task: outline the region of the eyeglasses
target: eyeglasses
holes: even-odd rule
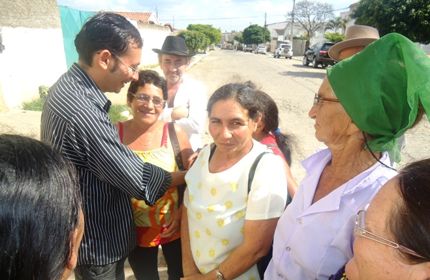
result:
[[[321,101],[334,102],[341,102],[337,99],[333,98],[325,98],[321,96],[316,93],[315,95],[313,104],[314,106],[319,104]]]
[[[127,64],[121,59],[120,58],[119,56],[114,53],[111,52],[114,57],[120,62],[128,68],[129,74],[132,74],[133,75],[139,71],[138,67],[136,66],[131,66]]]
[[[165,101],[159,97],[153,96],[152,97],[146,94],[140,93],[135,93],[137,94],[129,93],[140,103],[149,104],[149,103],[151,100],[154,106],[155,107],[160,108],[164,107]]]
[[[420,258],[425,260],[428,259],[420,255],[411,249],[410,249],[395,242],[382,237],[375,234],[365,229],[365,218],[366,210],[360,210],[357,214],[355,222],[354,231],[355,234],[357,235],[379,243],[393,248],[398,250],[403,253],[411,255],[415,257]]]

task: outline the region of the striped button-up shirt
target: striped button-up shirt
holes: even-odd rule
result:
[[[74,164],[78,172],[85,219],[85,231],[79,254],[78,265],[86,264],[101,265],[112,263],[126,257],[135,244],[135,236],[133,220],[130,202],[131,197],[145,200],[149,204],[154,204],[156,200],[162,196],[172,181],[169,173],[151,164],[142,162],[136,154],[120,143],[117,130],[111,122],[107,113],[111,103],[94,82],[78,65],[74,64],[51,88],[44,106],[41,123],[41,140],[52,145]]]

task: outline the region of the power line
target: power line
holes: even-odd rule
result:
[[[228,17],[210,18],[176,18],[176,21],[196,21],[201,20],[199,21],[206,20],[224,20],[241,19],[247,19],[260,18],[263,16],[249,16],[245,17]],[[161,21],[169,20],[167,19],[160,18]],[[283,15],[277,15],[280,16],[285,16]]]
[[[259,15],[257,16],[244,16],[224,17],[220,17],[200,18],[180,18],[174,17],[174,21],[177,22],[182,22],[187,21],[185,22],[194,21],[214,21],[231,20],[252,19],[261,19],[265,17],[264,15]],[[265,18],[282,17],[286,18],[288,16],[285,14],[277,14],[273,15],[267,14]],[[333,12],[340,11],[349,9],[349,6],[344,8],[334,9],[330,11]],[[172,18],[166,18],[168,17],[164,18],[159,18],[159,21],[168,22],[172,20]]]
[[[245,19],[249,19],[264,18],[264,15],[260,15],[258,16],[244,16],[224,17],[220,17],[200,18],[176,18],[175,16],[175,21],[197,21],[214,20],[212,21],[221,20],[226,20]],[[276,15],[267,14],[267,17],[286,17],[286,14],[274,14]],[[333,12],[340,11],[349,9],[349,6],[344,8],[334,9],[330,11]],[[167,18],[161,18],[158,20],[163,21],[168,21],[172,19],[170,18],[165,17]]]

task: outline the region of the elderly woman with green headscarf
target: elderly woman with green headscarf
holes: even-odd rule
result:
[[[389,34],[371,44],[361,52],[337,64],[327,71],[327,75],[315,97],[309,116],[315,120],[315,135],[318,140],[326,144],[328,148],[318,152],[306,159],[303,163],[307,173],[293,200],[279,220],[275,232],[272,259],[265,273],[265,279],[327,279],[346,263],[352,256],[354,217],[358,211],[365,208],[385,182],[397,174],[391,167],[390,155],[395,160],[400,160],[396,140],[417,121],[420,105],[430,113],[430,60],[415,44],[399,34]]]

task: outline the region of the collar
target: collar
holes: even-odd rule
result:
[[[111,106],[111,102],[106,96],[99,88],[91,77],[76,63],[71,66],[70,71],[75,78],[76,79],[81,82],[86,86],[87,91],[85,92],[88,99],[98,107],[108,112]]]
[[[312,155],[303,161],[302,164],[308,174],[302,182],[301,186],[307,188],[304,192],[303,201],[305,209],[308,209],[301,215],[305,216],[314,213],[339,210],[342,199],[344,196],[351,195],[368,187],[374,182],[378,181],[378,179],[382,174],[386,174],[390,178],[396,174],[396,172],[385,167],[381,163],[377,162],[364,171],[358,174],[340,186],[325,197],[311,205],[316,188],[320,177],[323,170],[332,157],[331,153],[329,149],[324,149]],[[387,152],[383,152],[380,161],[387,165],[390,165],[390,160]]]

